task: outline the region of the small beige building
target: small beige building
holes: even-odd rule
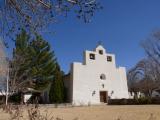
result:
[[[67,89],[68,102],[70,102],[75,105],[83,105],[94,104],[107,103],[108,98],[109,99],[114,99],[129,98],[127,82],[126,73],[126,71],[124,67],[116,67],[115,56],[114,54],[110,54],[106,52],[106,51],[102,45],[98,45],[94,51],[90,51],[86,50],[84,53],[84,58],[83,63],[75,62],[71,64],[70,72],[69,74],[65,76],[64,82]]]

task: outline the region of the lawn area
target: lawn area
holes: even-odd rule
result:
[[[62,119],[65,120],[160,120],[160,105],[141,105],[137,106],[137,105],[130,106],[126,105],[128,106],[121,105],[123,106],[108,106],[102,105],[104,106],[97,106],[83,107],[79,107],[61,108],[54,108],[50,106],[44,107],[39,107],[40,110],[43,115],[47,114],[54,117],[55,119],[56,120],[57,117]],[[0,109],[1,114],[0,116],[0,120],[5,120],[9,119],[9,116],[1,110]],[[25,109],[23,109],[23,116],[27,117],[27,109],[29,109],[25,107]],[[25,120],[27,120],[26,118]]]

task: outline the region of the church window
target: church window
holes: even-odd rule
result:
[[[106,78],[105,74],[101,74],[100,77],[101,80],[106,80]]]
[[[112,61],[112,57],[111,56],[107,56],[107,61],[110,62]]]
[[[99,54],[103,55],[103,50],[99,50]]]
[[[90,53],[92,54],[90,54],[90,59],[95,60],[95,54]]]

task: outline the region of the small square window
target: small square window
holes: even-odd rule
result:
[[[112,57],[111,56],[107,56],[107,61],[111,62],[112,61]]]
[[[99,54],[103,55],[103,50],[99,50]]]
[[[105,74],[101,74],[100,77],[101,80],[105,80],[106,78]]]
[[[95,60],[95,54],[90,53],[92,54],[90,54],[90,59]]]

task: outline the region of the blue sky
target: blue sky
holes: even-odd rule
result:
[[[116,58],[117,66],[126,66],[127,70],[134,66],[137,62],[145,56],[144,52],[140,45],[141,41],[145,40],[150,35],[152,31],[158,30],[160,27],[160,0],[105,0],[101,0],[104,8],[96,14],[93,18],[91,23],[86,24],[76,19],[72,14],[66,19],[58,24],[54,25],[53,28],[56,32],[55,35],[45,37],[51,44],[54,50],[62,69],[67,73],[69,71],[70,63],[75,61],[82,62],[83,51],[87,49],[90,50],[94,49],[96,46],[98,41],[102,41],[105,48],[106,48],[107,52],[116,54]]]
[[[75,61],[82,62],[83,52],[85,49],[92,50],[97,46],[98,41],[102,41],[103,44],[107,51],[107,52],[116,54],[116,58],[117,66],[126,66],[127,70],[134,66],[134,65],[146,55],[140,45],[141,41],[145,40],[150,35],[152,31],[158,30],[160,27],[160,0],[100,0],[104,8],[100,11],[96,13],[96,15],[92,19],[92,23],[86,24],[81,21],[77,20],[75,16],[71,13],[67,18],[62,20],[57,24],[50,26],[55,33],[54,35],[44,35],[44,38],[50,42],[52,48],[55,52],[56,56],[61,67],[66,73],[69,71],[70,64]]]

